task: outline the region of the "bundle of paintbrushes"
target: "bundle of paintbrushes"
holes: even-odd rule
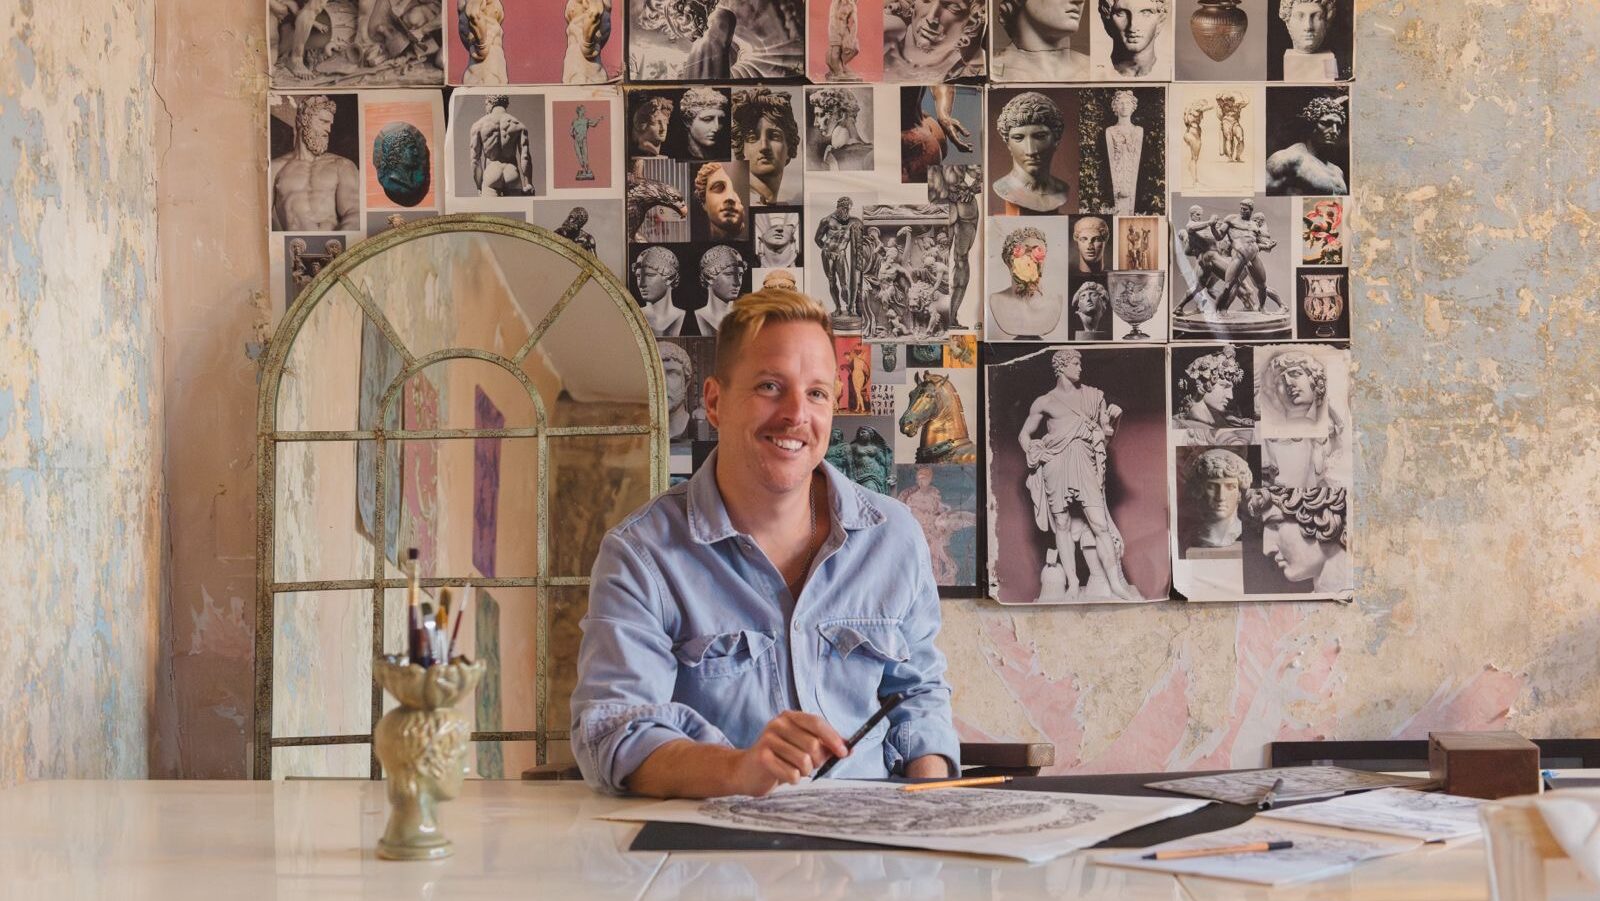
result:
[[[407,551],[408,571],[408,607],[407,656],[411,662],[426,668],[451,662],[451,650],[458,636],[463,615],[459,610],[455,612],[452,629],[452,594],[449,588],[441,588],[438,609],[434,609],[432,604],[421,600],[421,595],[417,549],[412,548]]]

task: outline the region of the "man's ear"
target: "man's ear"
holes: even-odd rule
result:
[[[703,393],[702,397],[708,423],[715,429],[720,427],[720,413],[718,405],[722,388],[714,376],[706,378],[703,384]]]

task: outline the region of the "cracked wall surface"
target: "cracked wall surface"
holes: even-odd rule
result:
[[[0,676],[0,788],[26,779],[134,777],[147,773],[147,753],[160,752],[148,725],[156,700],[161,569],[162,373],[156,283],[156,219],[151,117],[155,3],[149,1],[22,3],[6,4],[0,52],[0,461]]]
[[[948,602],[942,644],[950,657],[959,726],[967,737],[1053,740],[1061,772],[1258,765],[1271,739],[1420,737],[1430,729],[1510,726],[1532,736],[1597,735],[1600,644],[1600,440],[1596,428],[1596,279],[1600,98],[1587,86],[1600,52],[1600,6],[1580,0],[1359,0],[1354,152],[1360,207],[1353,308],[1356,372],[1358,589],[1355,603],[1017,610],[972,601]],[[157,19],[157,82],[172,118],[159,132],[163,299],[168,323],[168,482],[172,512],[171,676],[175,700],[162,721],[176,740],[171,772],[200,778],[244,775],[250,728],[255,362],[273,316],[266,306],[264,65],[257,4],[185,4]]]

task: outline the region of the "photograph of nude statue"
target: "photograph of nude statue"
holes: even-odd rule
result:
[[[269,168],[270,227],[272,231],[357,232],[362,230],[361,144],[358,129],[357,94],[297,94],[275,93],[269,96],[269,150],[271,161]]]
[[[805,74],[805,5],[803,0],[627,0],[626,48],[628,80],[639,82],[682,81],[747,81],[796,78]]]
[[[442,86],[445,82],[444,12],[441,0],[393,0],[387,3],[373,3],[368,0],[267,0],[267,35],[273,87],[282,88],[337,86]]]
[[[1344,86],[1322,88],[1271,86],[1266,89],[1266,193],[1270,195],[1349,195],[1350,123],[1350,89]]]
[[[547,137],[546,128],[547,103],[543,94],[522,89],[461,88],[450,96],[451,111],[448,144],[451,149],[449,207],[452,212],[496,208],[519,209],[527,207],[523,198],[545,196],[549,189],[545,182]],[[486,201],[482,205],[463,201]],[[496,203],[504,197],[510,201]]]
[[[1067,88],[1018,89],[1000,87],[989,91],[988,116],[991,129],[987,154],[990,183],[987,202],[990,215],[1049,215],[1079,211],[1080,152],[1078,111],[1079,91]]]
[[[1352,77],[1354,18],[1352,0],[1270,0],[1271,10],[1266,22],[1268,39],[1267,80],[1304,83],[1349,81]]]
[[[1167,97],[1167,152],[1172,162],[1170,180],[1176,192],[1191,195],[1237,195],[1258,191],[1264,144],[1265,87],[1260,84],[1172,84]]]
[[[814,0],[808,3],[807,56],[807,75],[814,84],[883,81],[883,55],[876,50],[883,46],[884,0]]]
[[[1170,585],[1169,512],[1165,421],[1164,349],[1159,347],[1031,347],[1012,345],[995,348],[985,365],[987,388],[990,596],[1009,604],[1125,603],[1167,599]]]
[[[1180,215],[1172,221],[1171,331],[1175,340],[1242,339],[1276,339],[1289,337],[1293,334],[1295,289],[1291,279],[1293,271],[1290,200],[1253,194],[1235,199],[1173,195],[1173,205]]]
[[[1079,208],[1085,212],[1155,215],[1166,214],[1166,89],[1162,87],[1134,87],[1126,88],[1078,88],[1080,161],[1079,172]]]

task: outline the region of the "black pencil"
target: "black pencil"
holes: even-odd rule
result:
[[[883,699],[879,710],[870,717],[846,742],[846,750],[851,750],[891,711],[906,699],[907,695],[902,692],[897,692]],[[823,778],[836,764],[842,758],[834,757],[825,762],[813,775],[814,780]]]

